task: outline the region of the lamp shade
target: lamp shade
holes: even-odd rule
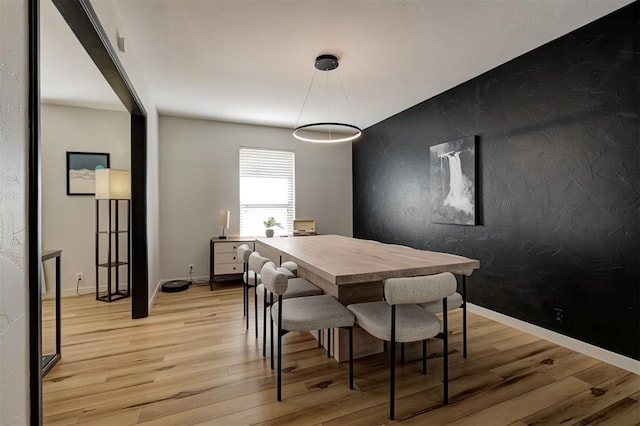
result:
[[[220,210],[219,215],[219,226],[223,228],[228,229],[230,224],[230,211],[228,210]]]
[[[130,199],[131,197],[130,172],[126,170],[108,169],[97,169],[95,172],[95,199]]]

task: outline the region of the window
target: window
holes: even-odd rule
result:
[[[283,229],[276,227],[274,229],[276,235],[292,234],[295,215],[295,156],[293,152],[277,150],[246,148],[240,148],[240,236],[261,236],[265,234],[264,221],[273,216]]]

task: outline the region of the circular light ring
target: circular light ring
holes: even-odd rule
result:
[[[295,128],[292,135],[297,139],[308,142],[321,143],[336,143],[352,141],[360,136],[362,132],[360,128],[356,126],[344,123],[330,122],[319,122],[315,123],[312,123]],[[310,138],[299,135],[298,133],[303,130],[309,130],[309,128],[319,127],[320,126],[330,126],[347,129],[355,132],[354,134],[337,139],[328,139]],[[326,131],[321,133],[327,133]]]

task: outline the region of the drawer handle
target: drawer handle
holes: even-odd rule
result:
[[[233,270],[236,270],[236,267],[233,267]]]
[[[236,249],[237,248],[234,244],[233,248]]]
[[[233,260],[236,260],[236,257],[234,255]]]

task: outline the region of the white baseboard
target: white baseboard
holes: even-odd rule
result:
[[[158,292],[161,286],[166,280],[162,280],[160,281],[159,281],[154,290],[152,296],[149,300],[148,307],[148,313],[150,314],[152,310],[152,308],[154,304],[158,294]]]
[[[87,285],[78,287],[79,295],[75,288],[61,288],[61,296],[64,297],[80,296],[91,295],[95,296],[95,285]],[[168,281],[177,280],[184,280],[189,281],[191,277],[181,277],[179,278],[165,279],[158,282],[149,301],[148,309],[150,313],[157,297],[157,295],[160,290],[162,284]],[[192,277],[195,282],[208,282],[209,276]],[[101,293],[106,291],[106,286],[100,288]],[[54,298],[47,295],[43,295],[43,298],[48,299]],[[126,288],[126,283],[121,284],[121,288]]]
[[[62,288],[61,293],[62,297],[79,296],[91,295],[95,296],[95,285],[86,285],[78,287],[77,292],[75,287],[73,288]],[[100,290],[102,292],[106,292],[107,288],[106,286],[102,287],[101,285]],[[126,283],[121,284],[121,289],[123,285],[126,290]]]
[[[169,281],[180,280],[190,281],[192,278],[194,282],[200,281],[204,282],[209,280],[209,276],[198,276],[196,277],[185,277],[165,279],[159,281],[154,290],[151,299],[150,298],[148,309],[150,314],[153,305],[161,288],[162,284]]]
[[[575,351],[586,355],[636,374],[640,375],[640,361],[635,360],[564,335],[558,333],[488,309],[471,303],[467,303],[468,311],[520,330],[562,346]]]
[[[63,298],[66,297],[78,296],[93,295],[95,296],[95,285],[84,285],[86,286],[81,286],[76,289],[75,287],[71,288],[61,288],[61,295]],[[106,285],[100,287],[100,292],[106,292],[107,288]],[[120,289],[126,289],[127,283],[120,283]],[[48,295],[42,298],[49,299],[53,299],[56,297]]]

